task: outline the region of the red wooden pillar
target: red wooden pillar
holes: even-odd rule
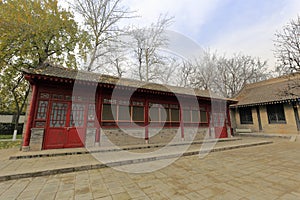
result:
[[[35,85],[31,85],[32,89],[32,95],[30,104],[29,111],[27,118],[26,126],[24,134],[23,141],[22,150],[24,151],[28,151],[29,149],[30,138],[31,134],[31,130],[33,123],[34,116],[36,103],[37,97],[37,86]]]
[[[148,99],[146,99],[145,104],[145,116],[144,114],[145,118],[145,124],[144,122],[145,128],[145,141],[148,145],[149,139],[149,126],[148,128],[149,124],[149,103]]]
[[[181,139],[184,140],[184,129],[183,114],[183,109],[181,105],[180,108],[180,121],[181,135]]]
[[[96,104],[96,112],[98,123],[96,123],[97,127],[96,132],[96,137],[95,139],[96,145],[99,145],[100,143],[101,125],[101,120],[102,114],[101,116],[102,110],[102,90],[100,87],[98,91],[97,89]]]

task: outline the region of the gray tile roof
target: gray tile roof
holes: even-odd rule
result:
[[[238,102],[235,106],[241,107],[245,106],[260,105],[272,103],[278,103],[294,101],[300,101],[300,73],[296,73],[291,75],[287,75],[259,82],[251,84],[247,84],[239,93],[235,98]]]
[[[202,90],[190,88],[186,88],[174,86],[159,84],[140,81],[124,78],[120,78],[113,76],[96,73],[65,68],[48,64],[47,64],[42,67],[33,69],[24,69],[22,73],[28,74],[39,75],[62,78],[66,79],[86,81],[100,83],[118,85],[128,87],[139,88],[151,90],[167,92],[171,92],[179,94],[190,95],[207,98],[223,99],[232,102],[237,102],[233,99],[223,98],[214,94],[207,90]]]

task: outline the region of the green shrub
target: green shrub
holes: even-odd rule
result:
[[[21,143],[21,141],[0,141],[0,149],[5,149],[17,147],[20,147]]]

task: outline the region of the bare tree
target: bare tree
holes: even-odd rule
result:
[[[258,58],[254,58],[250,56],[240,55],[242,54],[235,54],[232,58],[228,58],[222,57],[218,59],[217,69],[217,75],[215,78],[214,83],[215,87],[214,90],[219,93],[226,97],[232,97],[236,95],[244,85],[248,83],[252,83],[266,79],[268,76],[268,71],[266,68],[266,61],[262,61]]]
[[[300,71],[300,16],[298,16],[296,20],[291,20],[290,23],[285,26],[282,31],[275,34],[276,38],[274,42],[275,46],[275,55],[278,61],[279,66],[277,67],[277,71],[281,71],[291,73],[291,72]]]
[[[208,90],[212,89],[213,83],[217,74],[217,70],[216,72],[218,62],[218,58],[216,53],[212,53],[208,50],[206,50],[201,57],[195,59],[193,63],[194,72],[191,77],[191,85],[196,88]]]
[[[165,35],[164,32],[171,23],[172,18],[171,18],[166,15],[160,15],[156,23],[152,23],[149,27],[140,28],[136,28],[130,31],[133,40],[132,47],[134,55],[135,63],[137,67],[136,73],[138,77],[141,81],[152,81],[156,79],[159,73],[159,69],[164,63],[164,56],[159,53],[159,49],[167,46],[168,40]]]
[[[90,71],[95,71],[99,69],[102,65],[97,65],[97,61],[110,52],[109,46],[110,42],[115,40],[115,38],[121,34],[124,30],[119,28],[118,24],[122,19],[134,17],[132,11],[125,7],[121,6],[121,0],[75,0],[74,6],[72,6],[76,13],[80,14],[84,21],[84,25],[89,35],[87,39],[87,48],[90,52],[88,58],[87,67],[86,65],[85,70]]]
[[[126,72],[127,69],[128,71],[128,53],[129,55],[128,50],[126,43],[123,42],[125,41],[120,40],[117,42],[113,42],[108,46],[110,46],[109,53],[103,58],[105,59],[103,65],[103,67],[106,72],[106,73],[118,76],[119,78],[123,77]]]
[[[179,71],[178,69],[178,74],[174,74],[178,76],[177,82],[177,86],[184,87],[191,87],[192,85],[192,80],[196,71],[195,65],[193,65],[190,61],[186,60],[182,60],[181,63]]]
[[[219,94],[225,97],[232,97],[236,95],[244,85],[248,83],[252,83],[266,79],[270,75],[266,67],[266,61],[262,61],[258,58],[252,58],[254,57],[239,54],[235,54],[230,58],[223,56],[219,56],[215,53],[212,53],[207,49],[202,56],[193,62],[191,68],[193,72],[189,79],[190,79],[190,86],[195,87],[201,89],[205,89],[210,90]]]
[[[169,56],[167,59],[164,66],[160,68],[157,75],[159,84],[160,83],[170,85],[177,85],[178,80],[177,79],[177,72],[182,68],[181,65],[181,59],[179,59],[176,57]]]

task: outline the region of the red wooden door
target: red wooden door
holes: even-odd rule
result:
[[[66,127],[67,123],[68,103],[64,102],[58,102],[54,101],[51,105],[50,117],[49,122],[48,128],[46,128],[46,130],[44,140],[44,149],[48,149],[63,148],[65,143]]]
[[[85,104],[77,103],[73,103],[71,109],[69,124],[67,128],[66,140],[64,148],[65,147],[66,148],[83,147],[84,146],[86,127],[86,123],[85,119],[86,113],[86,106]]]
[[[48,149],[67,148],[82,147],[84,146],[86,127],[86,123],[85,119],[86,113],[86,105],[77,103],[65,102],[53,101],[50,106],[51,110],[50,111],[49,123],[47,127],[45,133],[43,149]]]
[[[225,120],[226,122],[225,118],[226,120],[225,115],[226,117],[225,113],[213,113],[213,122],[215,130],[215,137],[218,138],[225,138],[229,137],[227,135],[227,130]]]

